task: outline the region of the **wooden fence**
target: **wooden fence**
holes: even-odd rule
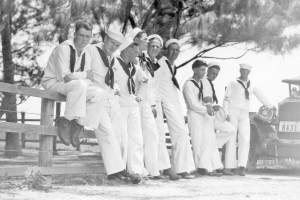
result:
[[[27,96],[31,96],[41,98],[41,108],[40,125],[26,124],[22,123],[4,122],[0,122],[0,130],[3,132],[8,132],[28,134],[29,133],[35,134],[39,136],[39,142],[38,165],[39,169],[42,174],[47,175],[58,174],[62,174],[87,173],[104,173],[103,163],[100,167],[95,165],[91,166],[77,166],[73,167],[67,166],[53,166],[53,142],[54,138],[57,134],[57,129],[54,125],[54,110],[55,102],[65,102],[65,97],[58,93],[37,89],[30,88],[1,82],[0,85],[0,92],[16,94],[21,94]],[[1,168],[0,175],[24,175],[26,168],[22,167],[18,168],[17,167],[13,169],[9,168]],[[51,181],[51,175],[50,178]]]

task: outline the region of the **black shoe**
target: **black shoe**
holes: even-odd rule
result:
[[[175,181],[180,179],[181,177],[182,176],[178,175],[175,173],[170,169],[167,169],[163,170],[162,174],[169,177],[169,179]]]
[[[160,175],[156,175],[158,176],[149,176],[149,179],[153,180],[157,180],[164,179],[164,177]]]
[[[108,181],[109,180],[113,180],[120,181],[128,182],[127,179],[128,178],[124,176],[119,172],[117,173],[111,174],[107,176]]]
[[[211,171],[213,172],[208,172],[208,176],[214,176],[219,177],[223,175],[223,173],[220,173],[216,171]]]
[[[235,169],[233,169],[233,173],[236,175],[243,176],[247,175],[244,173],[246,172],[246,168],[244,167],[239,167]]]
[[[127,178],[127,182],[132,182],[130,183],[136,184],[140,183],[142,180],[141,176],[137,174],[131,174],[127,172],[124,170],[121,172],[120,173],[120,174]]]
[[[186,179],[191,179],[195,178],[195,176],[187,172],[182,172],[184,173],[178,173],[179,176],[181,176],[181,178]]]
[[[239,171],[238,175],[243,176],[247,175],[246,174],[246,168],[244,167],[239,167]]]
[[[71,122],[65,118],[64,117],[60,117],[55,120],[55,126],[57,126],[58,134],[58,136],[61,142],[66,145],[69,146],[71,142]]]
[[[129,174],[129,178],[132,183],[135,184],[139,184],[142,180],[141,176],[137,174]]]
[[[77,149],[79,149],[80,143],[80,141],[79,136],[83,134],[84,128],[82,125],[78,124],[79,123],[75,120],[72,120],[71,123],[71,142],[72,146],[76,148]]]
[[[229,169],[226,169],[226,168],[222,170],[223,175],[230,176],[232,176],[236,174],[234,173]]]
[[[203,176],[204,175],[208,175],[208,173],[207,169],[202,168],[198,168],[197,171],[198,174]]]

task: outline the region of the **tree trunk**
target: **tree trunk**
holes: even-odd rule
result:
[[[3,61],[3,65],[4,71],[3,69],[4,77],[4,82],[14,84],[14,78],[15,66],[12,60],[11,43],[11,16],[9,13],[9,18],[4,28],[1,33],[2,47]],[[21,154],[21,147],[20,142],[19,133],[14,133],[8,132],[6,133],[5,156],[8,157],[15,157]],[[16,100],[16,95],[5,93],[5,96],[3,100],[3,104],[7,106],[4,107],[5,110],[13,111],[11,112],[6,112],[6,121],[9,122],[17,122],[17,116],[16,109],[17,111]]]

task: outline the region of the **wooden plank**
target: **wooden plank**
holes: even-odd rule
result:
[[[4,92],[16,94],[22,94],[27,96],[31,96],[44,98],[57,101],[65,101],[65,96],[55,92],[38,89],[21,86],[19,86],[7,83],[1,82],[0,83],[0,92]]]
[[[53,148],[53,136],[44,135],[40,135],[39,158],[39,166],[44,167],[50,167],[52,166]],[[52,100],[46,99],[42,99],[41,114],[41,125],[44,125],[49,126],[53,125],[54,104],[55,102]]]
[[[30,169],[39,170],[43,175],[47,175],[78,174],[105,174],[104,164],[98,163],[100,164],[90,165],[71,165],[67,166],[65,165],[61,165],[49,167],[40,167],[28,166],[0,167],[0,177],[2,176],[6,176],[10,177],[15,176],[23,176],[26,174],[30,173]]]
[[[42,135],[47,135],[56,136],[57,134],[57,128],[52,125],[51,126],[43,125],[22,124],[18,123],[8,122],[0,122],[0,130],[3,131],[21,133],[34,133]]]

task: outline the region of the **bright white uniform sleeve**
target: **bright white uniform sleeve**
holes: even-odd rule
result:
[[[54,63],[53,63],[56,67],[59,73],[57,74],[61,75],[62,79],[67,75],[71,73],[70,70],[70,51],[69,47],[65,45],[60,45],[62,46],[58,46],[55,50],[55,53],[52,55],[56,57],[56,59],[53,59]]]
[[[253,87],[253,93],[260,102],[264,105],[270,108],[273,107],[273,106],[268,99],[262,92],[259,88],[255,87]]]
[[[226,115],[228,115],[228,112],[230,100],[232,91],[232,87],[230,82],[226,87],[225,92],[225,93],[223,101],[223,107],[225,111]]]
[[[194,87],[195,87],[191,81],[188,81],[184,84],[183,89],[183,95],[186,103],[189,109],[193,110],[193,111],[198,113],[201,114],[207,114],[207,110],[206,108],[199,99],[198,95],[193,88]]]

